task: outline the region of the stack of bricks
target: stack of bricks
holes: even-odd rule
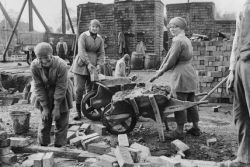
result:
[[[17,156],[11,151],[10,142],[10,138],[9,140],[8,135],[6,131],[0,131],[0,166],[2,166],[4,164],[12,164],[16,162],[17,160]]]
[[[106,56],[113,58],[118,58],[118,33],[123,32],[126,37],[125,41],[128,48],[128,52],[131,53],[136,49],[137,42],[143,41],[146,46],[148,53],[156,53],[157,56],[159,56],[163,48],[163,33],[164,21],[163,17],[164,15],[164,4],[159,0],[148,0],[138,1],[134,0],[128,1],[123,1],[115,0],[113,4],[91,3],[87,3],[78,5],[78,18],[80,17],[79,33],[81,33],[88,30],[89,24],[90,19],[97,19],[101,22],[102,26],[100,33],[103,37],[108,37],[105,41],[106,46],[105,51]],[[79,12],[80,8],[82,11],[81,16]]]
[[[232,41],[204,41],[202,42],[194,42],[192,43],[194,52],[193,53],[193,64],[199,77],[199,92],[208,92],[214,88],[221,80],[229,74],[230,57],[232,48]],[[232,97],[227,94],[226,91],[226,83],[223,83],[212,95],[211,93],[210,98],[209,97],[210,102],[230,102],[232,101]]]

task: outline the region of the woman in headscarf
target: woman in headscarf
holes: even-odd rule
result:
[[[192,59],[193,49],[191,42],[185,35],[185,30],[187,27],[187,23],[185,19],[180,17],[176,17],[171,19],[168,25],[170,32],[173,36],[172,45],[155,76],[149,81],[151,82],[156,79],[165,73],[165,72],[170,71],[171,73],[170,83],[171,91],[172,96],[180,100],[185,101],[195,101],[195,94],[197,87],[198,81],[198,77],[191,63]],[[175,120],[177,124],[177,128],[166,136],[166,138],[171,139],[183,139],[184,135],[183,128],[184,130],[184,125],[187,121],[193,123],[193,127],[186,132],[196,136],[200,136],[200,130],[198,125],[199,117],[198,112],[196,107],[193,107],[188,109],[185,111],[175,112]]]
[[[76,57],[73,62],[71,70],[74,74],[74,81],[76,93],[76,106],[77,116],[73,119],[77,120],[81,119],[81,102],[83,95],[89,91],[90,91],[90,87],[91,83],[90,78],[90,74],[89,69],[96,68],[100,71],[100,66],[103,65],[103,62],[105,54],[104,46],[104,42],[101,36],[98,34],[100,30],[101,25],[99,21],[95,19],[94,19],[90,21],[90,23],[89,30],[84,32],[79,36],[78,43],[78,53]]]

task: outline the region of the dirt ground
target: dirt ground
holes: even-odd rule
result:
[[[203,134],[199,137],[195,137],[188,135],[185,136],[183,142],[190,146],[190,151],[185,158],[189,159],[202,160],[217,161],[217,162],[221,161],[235,158],[235,154],[237,150],[237,138],[236,131],[235,127],[233,123],[232,106],[231,104],[217,104],[212,103],[200,106],[199,105],[200,120],[199,124]],[[161,155],[170,156],[175,154],[174,150],[170,146],[170,140],[163,143],[159,142],[158,135],[155,125],[153,120],[140,117],[139,121],[138,121],[136,126],[132,132],[128,134],[130,143],[137,142],[144,145],[149,147],[151,151],[152,155],[160,156]],[[28,133],[23,136],[30,136],[36,142],[38,124],[40,117],[39,111],[32,106],[27,104],[23,105],[17,104],[19,105],[5,106],[0,106],[0,119],[2,119],[2,124],[7,131],[12,135],[14,135],[12,121],[9,114],[11,110],[26,110],[31,112],[30,125],[30,129]],[[130,73],[138,76],[137,82],[146,82],[153,76],[154,72],[152,71],[138,71]],[[114,147],[117,143],[117,136],[108,134],[110,135],[104,136],[109,142]],[[157,84],[166,84],[168,79],[168,75],[164,75],[159,79],[154,82]],[[217,141],[213,146],[208,147],[206,143],[207,139],[211,139],[216,137]],[[71,110],[70,117],[70,122],[73,122],[72,118],[75,116],[75,108]],[[175,124],[173,121],[169,121],[169,125],[171,129],[175,129]],[[214,112],[212,108],[216,106],[222,106],[219,108],[219,112]],[[192,124],[186,124],[184,128],[190,128]],[[91,122],[84,118],[83,122]],[[65,161],[66,165],[69,161]]]

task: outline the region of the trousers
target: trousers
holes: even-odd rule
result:
[[[175,120],[177,124],[185,124],[187,122],[199,122],[199,116],[198,111],[196,106],[192,107],[191,107],[186,110],[182,111],[175,112]],[[185,101],[189,101],[194,102],[195,100],[195,93],[193,92],[190,93],[176,92],[177,98],[179,100]]]
[[[250,163],[250,60],[244,61],[240,59],[239,59],[236,65],[234,83],[234,100],[233,107],[234,119],[237,131],[238,137],[238,142],[239,146],[237,155],[237,159],[241,162],[246,163]]]
[[[81,104],[81,102],[83,95],[87,93],[91,89],[91,85],[90,76],[88,75],[84,75],[74,74],[74,82],[76,94],[76,104]]]
[[[56,127],[55,134],[55,140],[54,145],[56,145],[63,146],[67,144],[67,135],[69,116],[69,111],[67,112],[59,113],[61,114],[59,119],[55,122]],[[47,120],[43,120],[41,119],[38,130],[38,142],[42,145],[46,145],[50,144],[50,135],[52,124],[52,110],[49,114],[49,115]]]

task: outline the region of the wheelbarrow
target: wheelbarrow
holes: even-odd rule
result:
[[[112,102],[106,106],[103,112],[102,120],[108,131],[112,134],[122,134],[131,132],[134,128],[136,124],[139,117],[141,116],[146,118],[150,118],[156,121],[157,127],[158,133],[159,131],[160,140],[164,141],[164,136],[162,122],[163,122],[167,125],[166,117],[175,112],[182,111],[188,108],[202,104],[209,103],[205,99],[224,82],[228,78],[226,77],[217,85],[205,96],[201,100],[197,102],[182,101],[171,97],[168,95],[157,94],[149,93],[145,93],[145,89],[141,88],[130,90],[126,95],[122,96],[122,92],[119,96],[120,91],[113,96]]]
[[[131,81],[130,78],[125,77],[121,78],[107,77],[109,78],[99,81],[92,82],[92,89],[85,95],[84,96],[81,102],[81,110],[84,116],[89,119],[93,121],[100,121],[102,116],[102,113],[104,109],[111,101],[114,94],[119,91],[124,90],[134,89],[134,87],[139,84],[137,84]]]

